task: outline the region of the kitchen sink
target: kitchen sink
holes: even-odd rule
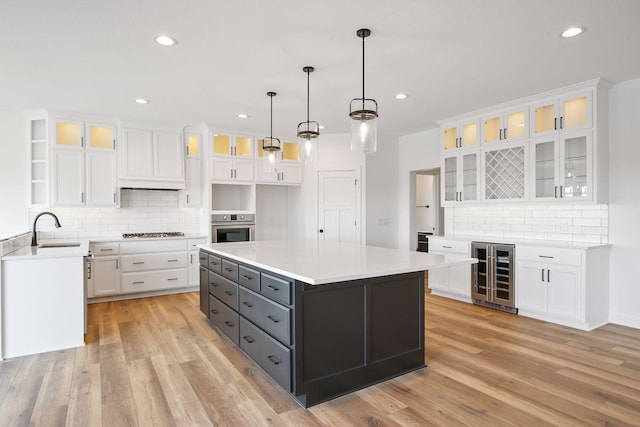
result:
[[[81,243],[77,242],[53,242],[51,243],[43,243],[38,245],[39,248],[51,248],[70,247],[79,247]]]

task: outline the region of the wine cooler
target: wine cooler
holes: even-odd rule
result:
[[[471,242],[471,256],[478,259],[478,263],[472,266],[472,303],[513,313],[518,313],[515,304],[514,286],[515,262],[515,246],[510,244],[502,244],[482,242]]]

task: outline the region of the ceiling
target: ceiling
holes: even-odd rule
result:
[[[297,0],[110,0],[106,1],[68,0],[0,0],[0,109],[24,110],[40,108],[160,121],[181,125],[205,123],[218,130],[240,130],[269,135],[269,90],[279,93],[273,100],[274,137],[295,137],[297,123],[306,120],[306,76],[301,67],[309,65],[317,69],[310,77],[310,119],[325,125],[324,133],[349,133],[349,101],[362,95],[362,41],[355,35],[358,28],[371,28],[372,36],[366,39],[366,96],[378,100],[380,116],[378,128],[385,140],[434,127],[439,119],[598,77],[615,83],[640,76],[640,56],[636,50],[640,40],[640,0],[549,0],[527,1],[499,0],[327,0],[319,1]],[[586,26],[586,33],[570,40],[558,36],[567,26]],[[169,34],[179,42],[175,47],[162,47],[153,40],[158,34]],[[398,91],[410,95],[402,102],[393,98]],[[134,99],[142,97],[151,101],[146,105],[135,104]],[[249,114],[249,119],[237,119],[238,112]]]

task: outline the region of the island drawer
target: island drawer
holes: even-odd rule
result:
[[[144,292],[158,290],[178,288],[187,286],[187,269],[177,269],[175,270],[168,270],[143,272],[123,273],[121,276],[121,293],[127,293]]]
[[[125,272],[149,270],[166,269],[185,268],[187,265],[187,254],[184,252],[176,252],[172,253],[152,254],[125,255],[121,256],[122,271]]]
[[[252,291],[240,288],[239,305],[241,314],[284,344],[288,345],[292,345],[291,334],[291,309],[282,306]]]
[[[222,259],[216,256],[212,255],[208,255],[208,268],[212,271],[219,273],[222,273]]]
[[[291,392],[291,350],[278,342],[267,334],[256,327],[244,318],[240,317],[240,347],[257,363],[278,383],[286,390]]]
[[[235,283],[215,273],[210,272],[209,277],[209,293],[213,295],[233,309],[238,311],[238,285]]]
[[[260,288],[260,273],[257,271],[241,265],[239,267],[239,283],[244,286],[257,292],[259,292]]]
[[[238,313],[232,310],[216,298],[210,295],[209,298],[209,318],[211,322],[237,345],[239,345],[239,317]]]
[[[222,262],[222,275],[236,282],[238,282],[238,264],[223,259]]]
[[[266,273],[261,273],[261,282],[260,293],[274,300],[287,305],[291,305],[291,298],[293,283],[293,281],[289,279],[277,277]]]

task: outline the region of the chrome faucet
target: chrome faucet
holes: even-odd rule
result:
[[[33,228],[31,246],[37,246],[36,227],[37,222],[40,216],[47,214],[47,215],[51,215],[54,219],[55,223],[54,224],[56,228],[60,228],[62,226],[61,225],[56,215],[50,212],[40,212],[35,218],[33,224]]]

